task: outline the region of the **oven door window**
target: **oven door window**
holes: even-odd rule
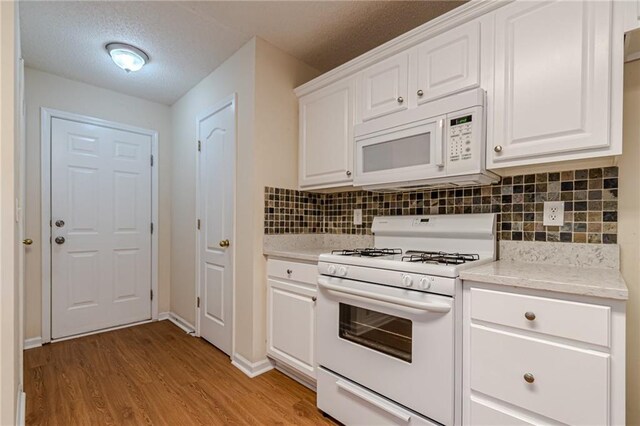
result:
[[[410,363],[412,362],[412,324],[410,320],[342,303],[339,303],[339,337],[352,342]]]

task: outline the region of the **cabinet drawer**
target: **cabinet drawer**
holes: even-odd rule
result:
[[[471,288],[471,320],[478,320],[536,332],[608,347],[610,346],[610,327],[611,307],[597,305],[495,291],[475,288]]]
[[[317,285],[317,278],[319,274],[317,264],[313,264],[293,262],[269,259],[267,263],[267,271],[269,276],[279,278],[301,282],[315,286]]]
[[[519,336],[511,333],[491,330],[483,326],[471,325],[470,334],[470,383],[471,389],[550,418],[568,424],[591,424],[604,425],[609,424],[609,355]],[[529,383],[525,378],[526,373],[531,375]]]
[[[318,408],[346,425],[387,425],[436,426],[436,424],[379,395],[350,381],[321,368],[317,372],[317,404]]]
[[[470,415],[467,424],[475,426],[514,426],[535,425],[536,423],[516,417],[510,413],[489,405],[477,400],[472,397],[470,405]]]

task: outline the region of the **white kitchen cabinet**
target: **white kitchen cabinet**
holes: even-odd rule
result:
[[[358,89],[358,97],[361,107],[360,118],[365,121],[403,110],[408,108],[408,79],[409,53],[405,51],[372,66],[362,72]]]
[[[640,0],[629,0],[622,3],[626,8],[624,15],[624,32],[635,30],[640,28]]]
[[[624,424],[625,348],[625,310],[623,301],[540,291],[527,289],[516,289],[475,282],[463,281],[463,425],[508,424],[587,424],[610,425]]]
[[[355,81],[352,77],[339,81],[300,98],[299,105],[299,183],[300,189],[314,189],[350,185],[352,181],[353,159],[353,133],[355,106]]]
[[[487,169],[621,154],[621,138],[611,138],[612,102],[621,102],[615,95],[620,85],[612,83],[612,34],[617,34],[612,28],[613,2],[556,0],[544,2],[514,2],[495,11],[495,49],[494,72],[495,84],[493,96],[489,95],[489,103],[493,103],[493,113],[487,125],[493,127],[489,133],[487,155]]]
[[[476,20],[464,25],[457,27],[430,39],[418,46],[416,50],[417,60],[416,76],[410,80],[411,96],[416,96],[418,105],[464,90],[480,86],[480,21]]]
[[[294,373],[298,377],[305,381],[315,382],[316,375],[315,366],[315,307],[317,291],[317,265],[268,259],[267,326],[267,352],[269,356],[287,367],[287,372]]]

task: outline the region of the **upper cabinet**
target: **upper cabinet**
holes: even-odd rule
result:
[[[300,120],[299,135],[299,186],[304,189],[330,187],[350,185],[352,181],[353,149],[353,135],[355,104],[355,82],[352,78],[339,81],[300,98],[299,103],[299,114]]]
[[[480,87],[485,91],[486,145],[482,145],[487,170],[497,170],[511,167],[618,155],[622,154],[622,115],[624,28],[631,28],[640,24],[640,1],[540,0],[504,2],[470,2],[383,45],[296,89],[300,102],[300,186],[306,190],[352,185],[351,173],[353,169],[353,128],[357,125],[384,128],[385,121],[394,126],[404,118],[415,121],[424,118],[421,114],[433,113],[429,106],[452,94]]]
[[[412,96],[416,96],[418,105],[457,92],[479,86],[480,82],[480,22],[475,21],[453,29],[426,41],[417,47],[417,63],[416,78],[412,79],[411,90]]]
[[[405,51],[380,63],[374,65],[362,72],[360,78],[360,87],[357,95],[361,106],[361,115],[362,121],[365,121],[399,111],[407,109],[408,103],[408,76],[409,54]]]
[[[494,95],[488,99],[493,106],[493,121],[488,123],[492,131],[487,139],[487,169],[618,154],[622,153],[620,144],[613,144],[610,137],[612,65],[612,2],[572,1],[514,2],[495,11],[495,30]]]

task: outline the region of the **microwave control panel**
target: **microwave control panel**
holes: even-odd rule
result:
[[[463,116],[449,119],[449,162],[452,163],[471,159],[473,156],[474,147],[472,146],[473,140],[473,114]]]

